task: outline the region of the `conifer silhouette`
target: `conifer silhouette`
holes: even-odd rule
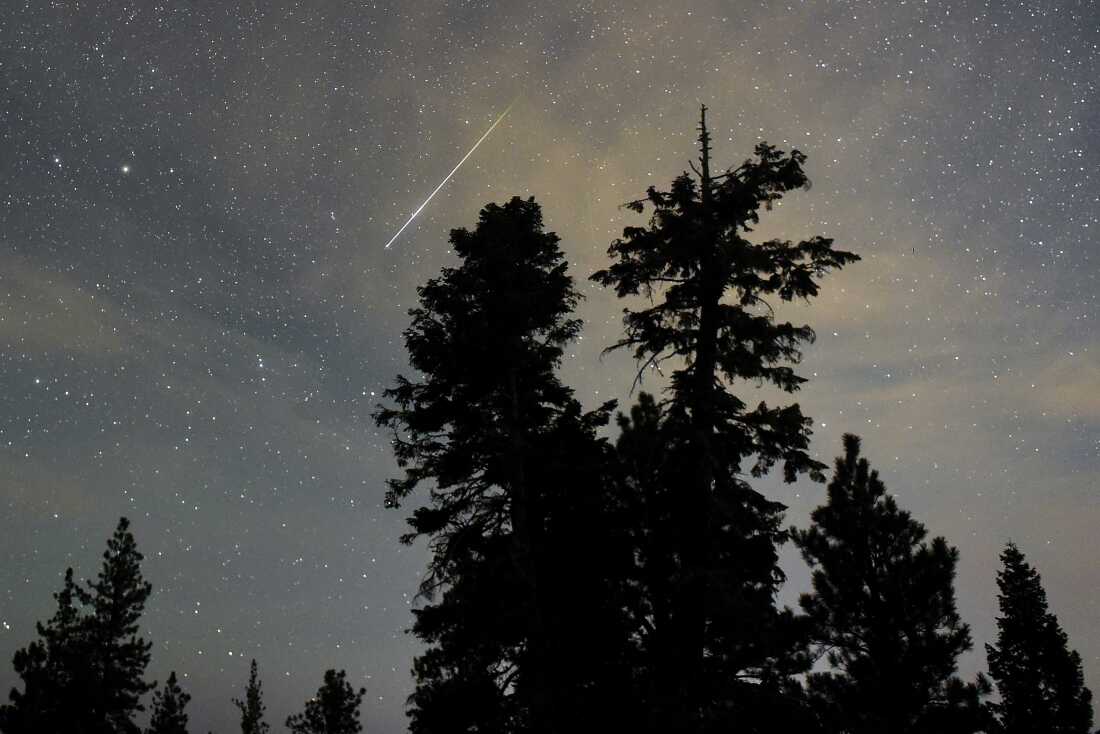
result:
[[[152,587],[142,576],[140,566],[143,556],[138,550],[127,519],[121,518],[104,554],[102,566],[96,580],[89,582],[89,592],[81,594],[92,615],[89,621],[89,640],[97,674],[93,709],[97,707],[113,732],[137,731],[131,717],[144,709],[140,702],[142,696],[156,685],[144,680],[143,675],[150,658],[151,643],[138,636],[139,622]]]
[[[0,707],[0,731],[9,734],[54,730],[74,730],[87,709],[86,692],[93,673],[90,664],[85,620],[80,608],[73,571],[70,567],[65,573],[63,589],[54,595],[58,610],[46,624],[37,623],[36,628],[41,639],[16,652],[14,659],[15,672],[23,680],[23,690],[11,689],[10,704]]]
[[[262,685],[258,677],[257,661],[253,659],[250,666],[250,673],[243,700],[234,698],[233,703],[241,712],[241,734],[268,734],[270,727],[264,720],[264,714],[266,710],[262,696]]]
[[[812,571],[813,592],[802,596],[801,604],[812,624],[815,644],[834,670],[810,675],[808,688],[827,730],[860,734],[966,734],[985,730],[988,723],[978,699],[989,687],[981,678],[977,684],[966,684],[955,675],[958,656],[971,648],[970,631],[957,614],[953,584],[958,554],[941,536],[926,542],[927,529],[898,506],[866,459],[861,457],[858,437],[844,436],[845,455],[837,459],[826,504],[814,510],[809,530],[791,529],[794,540]]]
[[[366,690],[362,687],[356,692],[346,680],[346,672],[342,670],[338,672],[331,669],[324,673],[324,682],[314,697],[307,701],[303,712],[290,716],[286,721],[286,726],[294,734],[357,734],[363,730],[360,721],[360,706]]]
[[[164,687],[154,693],[151,720],[145,734],[187,734],[188,716],[185,709],[191,697],[182,690],[173,670],[170,674]]]
[[[1001,555],[1002,567],[997,576],[1000,612],[997,643],[986,647],[989,669],[1000,696],[1000,701],[990,705],[999,721],[1003,734],[1030,734],[1035,731],[1056,734],[1090,734],[1092,723],[1091,691],[1084,684],[1081,659],[1077,652],[1069,649],[1067,636],[1061,628],[1055,615],[1050,612],[1039,574],[1026,562],[1024,554],[1011,542]]]
[[[41,639],[16,653],[15,668],[24,683],[24,691],[12,690],[10,704],[0,708],[0,732],[11,734],[52,730],[112,734],[137,734],[139,728],[132,717],[144,709],[140,698],[156,684],[144,681],[151,643],[138,636],[139,622],[152,586],[144,580],[139,567],[143,557],[137,549],[127,518],[121,518],[109,542],[98,577],[86,587],[73,580],[72,569],[67,570],[63,590],[55,596],[59,608],[49,623],[37,627]]]
[[[730,388],[741,381],[770,384],[791,393],[804,381],[790,367],[800,359],[800,346],[815,337],[811,327],[776,322],[769,300],[808,299],[818,294],[818,278],[859,258],[832,248],[832,240],[818,236],[798,243],[776,240],[756,244],[746,239],[759,219],[760,208],[772,209],[788,191],[808,186],[801,151],[786,153],[762,142],[755,148],[755,157],[719,175],[711,174],[710,141],[704,106],[699,129],[700,163],[694,174],[681,174],[666,193],[650,187],[645,198],[627,206],[637,212],[653,209],[648,227],[628,227],[608,252],[615,262],[591,277],[623,297],[641,295],[650,299],[648,307],[624,312],[625,337],[610,348],[630,348],[641,364],[639,380],[649,368],[674,360],[669,398],[661,403],[661,445],[671,458],[675,498],[668,502],[670,528],[664,562],[672,576],[667,591],[667,620],[652,632],[656,654],[654,686],[659,730],[696,731],[702,724],[716,678],[704,669],[718,659],[725,678],[758,678],[773,654],[759,646],[760,633],[775,628],[774,594],[780,581],[775,545],[783,540],[782,507],[749,487],[741,463],[750,459],[749,474],[759,478],[780,462],[788,482],[805,473],[820,479],[822,466],[807,454],[811,422],[797,406],[749,408]],[[733,620],[718,634],[713,620]]]
[[[580,531],[579,505],[599,513],[598,486],[607,448],[594,434],[607,421],[611,405],[586,414],[555,374],[565,346],[581,329],[571,313],[579,299],[554,233],[544,232],[541,210],[534,200],[516,198],[503,205],[491,204],[482,209],[476,230],[452,230],[450,242],[461,263],[419,289],[420,303],[404,336],[412,366],[421,374],[417,382],[403,377],[385,394],[396,406],[378,410],[376,422],[394,429],[394,450],[405,477],[391,480],[388,502],[395,506],[424,481],[434,482],[429,503],[413,512],[409,537],[427,535],[433,556],[422,591],[431,603],[416,611],[413,631],[431,646],[413,665],[418,685],[410,700],[413,731],[556,731],[577,707],[579,691],[591,689],[592,666],[563,663],[564,650],[577,650],[576,606],[557,601],[563,583],[585,586],[580,577],[608,556],[594,553],[586,565],[571,563],[553,548],[566,552],[591,533]],[[598,602],[592,608],[613,616],[614,604]],[[614,635],[600,634],[597,638],[605,645]],[[571,568],[568,583],[559,570]]]

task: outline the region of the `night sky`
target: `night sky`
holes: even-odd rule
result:
[[[1084,660],[1087,684],[1100,688],[1100,585],[1096,540],[1100,514],[1100,306],[1098,302],[1100,9],[1082,1],[559,2],[4,2],[0,8],[0,563],[0,692],[16,683],[9,660],[52,612],[66,565],[90,577],[120,514],[130,517],[154,590],[142,628],[155,645],[149,675],[163,681],[174,668],[191,694],[192,731],[233,731],[250,658],[257,657],[274,729],[318,688],[325,668],[346,668],[352,683],[368,687],[362,718],[370,733],[402,732],[415,642],[407,633],[425,549],[398,545],[406,513],[383,508],[384,479],[395,472],[387,437],[368,417],[396,374],[407,369],[401,336],[419,285],[449,263],[447,231],[474,224],[481,206],[516,195],[537,197],[584,293],[585,338],[567,355],[562,374],[588,408],[611,397],[630,400],[631,360],[599,353],[620,334],[621,303],[587,281],[624,225],[646,221],[619,206],[679,174],[693,157],[699,103],[709,105],[717,164],[737,165],[760,139],[805,151],[813,189],[793,194],[763,221],[759,237],[828,235],[864,260],[827,279],[817,302],[789,310],[819,332],[801,367],[810,379],[798,399],[815,421],[814,453],[830,464],[845,431],[863,435],[865,452],[904,507],[960,549],[958,603],[977,643],[963,673],[985,669],[983,646],[994,635],[996,555],[1013,538],[1042,574],[1052,607]],[[513,99],[513,110],[390,249],[384,244]],[[820,484],[763,484],[799,524],[825,496]],[[808,586],[806,571],[788,547],[786,603]]]

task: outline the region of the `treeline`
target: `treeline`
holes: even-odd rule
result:
[[[15,654],[14,667],[24,686],[10,692],[10,703],[0,706],[0,731],[4,734],[188,734],[188,695],[182,688],[173,670],[162,688],[144,678],[153,644],[139,635],[139,621],[152,588],[139,569],[143,556],[138,550],[127,520],[122,518],[108,543],[97,579],[84,584],[76,582],[71,568],[67,570],[61,591],[55,594],[57,609],[50,621],[36,625],[39,638]],[[317,694],[306,702],[302,711],[287,718],[286,727],[294,734],[355,734],[362,731],[359,708],[365,690],[353,690],[343,671],[328,670]],[[240,712],[241,734],[269,734],[256,660],[252,661],[244,698],[231,700]],[[143,729],[134,720],[146,709],[142,699],[152,691],[149,724]]]
[[[639,363],[634,383],[656,371],[668,385],[659,397],[643,392],[625,414],[612,402],[587,410],[558,376],[565,348],[582,333],[575,311],[580,298],[554,233],[545,231],[539,204],[518,198],[484,207],[475,228],[450,232],[456,264],[422,286],[405,339],[414,376],[398,378],[374,418],[390,431],[402,475],[390,481],[386,503],[395,507],[417,492],[406,542],[424,539],[432,555],[412,628],[426,648],[413,662],[415,689],[408,702],[413,734],[632,732],[689,734],[783,732],[834,734],[1090,734],[1093,715],[1080,661],[1047,604],[1039,576],[1013,544],[1002,554],[997,640],[986,647],[989,675],[963,680],[956,660],[974,644],[955,604],[956,550],[896,504],[850,434],[833,468],[826,499],[803,529],[785,526],[783,504],[753,486],[774,469],[789,483],[803,477],[825,483],[828,468],[809,453],[812,422],[796,404],[751,403],[744,388],[762,384],[793,394],[806,380],[794,370],[814,330],[777,319],[776,302],[813,299],[827,275],[859,259],[820,236],[796,242],[749,240],[760,217],[789,193],[809,186],[802,153],[760,144],[746,162],[713,174],[704,107],[697,167],[628,206],[651,215],[646,225],[630,227],[610,247],[611,264],[591,277],[625,300],[623,337],[609,348],[630,350]],[[56,614],[14,661],[24,685],[0,711],[0,731],[135,732],[150,644],[137,636],[137,619],[149,591],[138,570],[139,556],[123,520],[109,548],[99,580],[82,588],[67,574]],[[320,691],[287,725],[296,733],[357,731],[361,695],[331,670]],[[813,574],[797,610],[778,607],[780,545],[796,545]],[[173,676],[153,700],[152,732],[184,732],[187,698]],[[245,734],[267,731],[255,663],[244,700],[236,700]]]
[[[415,688],[408,706],[413,734],[464,732],[812,732],[838,734],[1089,733],[1093,714],[1079,659],[1048,609],[1038,577],[1013,545],[1003,554],[998,640],[988,647],[989,675],[963,681],[955,663],[972,645],[970,630],[956,611],[954,581],[958,552],[899,507],[861,453],[858,437],[846,436],[823,504],[804,530],[784,526],[784,506],[753,485],[774,469],[789,483],[803,477],[824,482],[827,468],[809,453],[812,421],[794,404],[751,403],[745,388],[763,384],[794,394],[806,380],[794,370],[814,330],[777,319],[778,302],[813,299],[827,275],[859,260],[827,239],[750,241],[760,218],[790,192],[808,187],[803,154],[763,144],[742,164],[713,173],[705,107],[699,124],[699,160],[666,191],[653,188],[627,207],[650,218],[610,245],[611,264],[590,277],[624,300],[623,335],[610,349],[629,349],[639,364],[634,385],[656,370],[667,385],[659,397],[641,392],[627,413],[616,415],[617,439],[602,437],[616,407],[612,402],[588,411],[557,376],[564,351],[582,332],[574,310],[580,298],[555,235],[544,230],[540,206],[520,198],[484,207],[474,230],[452,230],[449,243],[459,262],[422,286],[404,338],[414,375],[398,378],[375,418],[390,430],[402,475],[390,481],[390,506],[418,492],[407,540],[425,538],[432,555],[413,629],[428,649],[414,661]],[[813,587],[795,610],[776,606],[783,579],[777,549],[788,540],[796,545],[813,572]]]

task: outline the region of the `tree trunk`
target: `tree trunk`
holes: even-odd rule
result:
[[[682,571],[682,587],[674,614],[673,667],[666,673],[676,692],[675,731],[697,732],[701,726],[704,650],[705,646],[708,552],[711,546],[709,507],[714,476],[714,466],[711,442],[714,428],[713,391],[717,358],[718,307],[723,287],[712,224],[709,133],[706,129],[705,106],[701,110],[700,134],[701,162],[702,253],[701,269],[700,320],[693,365],[692,384],[687,398],[691,416],[691,441],[689,449],[696,470],[689,480],[687,495],[679,505],[682,513],[679,524]]]

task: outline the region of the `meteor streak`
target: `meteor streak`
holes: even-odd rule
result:
[[[415,211],[411,214],[409,218],[393,236],[383,249],[389,249],[394,242],[439,192],[480,145],[493,131],[510,111],[516,100],[513,100],[504,111],[455,166]]]

